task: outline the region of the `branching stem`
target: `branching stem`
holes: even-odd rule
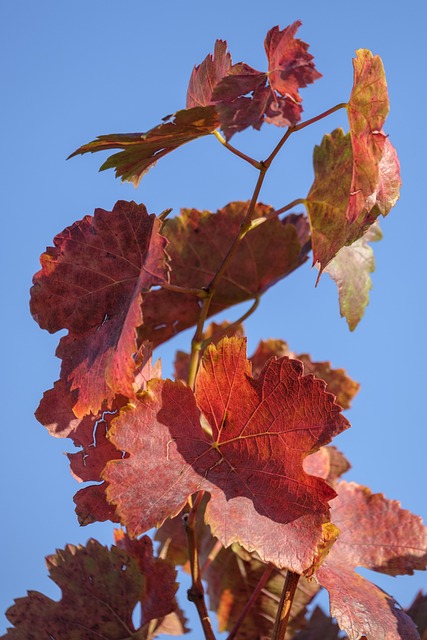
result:
[[[260,162],[254,159],[240,151],[230,144],[226,140],[217,129],[213,133],[219,142],[224,146],[230,151],[253,166],[257,169],[260,170],[262,166]]]
[[[286,577],[282,592],[280,601],[274,626],[271,640],[284,640],[289,619],[290,612],[300,576],[300,575],[289,570]]]

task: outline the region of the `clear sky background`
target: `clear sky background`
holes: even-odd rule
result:
[[[189,207],[216,210],[231,201],[249,199],[257,176],[254,169],[226,151],[213,137],[194,142],[166,157],[144,178],[138,190],[115,179],[112,171],[98,173],[103,154],[64,160],[75,148],[101,134],[146,130],[159,123],[162,117],[184,107],[187,84],[193,66],[213,50],[215,38],[227,39],[234,63],[242,60],[261,70],[266,68],[263,40],[269,28],[278,24],[283,28],[299,18],[304,23],[297,35],[308,43],[323,78],[302,91],[305,119],[349,98],[352,82],[352,58],[357,48],[368,48],[382,56],[388,79],[391,111],[385,128],[400,155],[403,183],[401,200],[382,225],[384,239],[375,245],[376,267],[370,304],[360,326],[352,334],[339,314],[336,287],[326,274],[315,289],[316,272],[307,264],[265,294],[258,312],[246,324],[250,354],[261,338],[284,338],[295,352],[309,352],[315,360],[329,360],[362,384],[348,417],[353,427],[333,442],[349,457],[353,467],[346,477],[402,502],[402,506],[427,519],[426,481],[426,279],[425,254],[426,120],[427,86],[425,63],[426,3],[409,0],[394,9],[389,0],[268,2],[218,0],[214,3],[81,0],[71,2],[14,0],[0,3],[2,148],[1,266],[3,301],[1,310],[3,415],[1,468],[2,512],[0,570],[2,612],[29,588],[57,598],[59,591],[48,578],[43,558],[68,543],[85,543],[91,536],[110,546],[113,527],[106,524],[79,528],[71,499],[79,487],[70,474],[64,452],[73,450],[70,441],[51,438],[32,415],[42,395],[58,377],[59,361],[53,356],[59,337],[42,332],[30,316],[28,302],[32,275],[39,269],[39,257],[56,233],[99,207],[110,209],[119,198],[145,203],[150,212]],[[348,127],[344,110],[292,137],[269,172],[260,200],[277,208],[306,195],[312,181],[312,148],[337,126]],[[234,137],[232,143],[256,158],[265,159],[284,131],[265,124],[260,134],[252,130]],[[392,578],[371,573],[370,578],[407,607],[419,588],[427,589],[427,574],[419,572],[415,577]],[[170,375],[175,349],[188,349],[191,332],[186,332],[160,349],[165,376]],[[237,318],[243,310],[236,307],[226,314],[229,320]],[[201,637],[198,628],[187,637]],[[7,625],[1,617],[0,633]]]

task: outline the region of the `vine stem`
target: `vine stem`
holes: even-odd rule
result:
[[[259,305],[260,301],[260,297],[258,295],[254,300],[254,301],[250,308],[240,317],[232,323],[225,328],[215,333],[214,336],[215,341],[219,340],[222,336],[227,334],[228,332],[232,331],[245,321],[249,317],[255,312]],[[212,338],[208,338],[202,342],[202,350],[204,350],[208,345],[211,342]]]
[[[237,149],[229,143],[225,139],[218,130],[213,130],[213,134],[221,144],[227,148],[227,149],[259,170],[263,167],[260,162],[256,160],[242,152]]]
[[[195,530],[197,510],[203,498],[204,492],[199,492],[194,501],[191,511],[183,515],[183,519],[187,540],[192,580],[192,584],[187,593],[188,600],[195,604],[201,623],[206,640],[215,640],[215,636],[212,628],[212,624],[208,614],[204,596],[204,590],[201,578],[198,547],[197,543]]]
[[[300,575],[289,570],[287,574],[283,588],[274,626],[271,640],[284,640],[289,619],[292,604],[295,594],[300,576]]]
[[[274,567],[270,562],[266,567],[257,585],[250,598],[247,602],[239,617],[230,633],[227,638],[227,640],[233,640],[238,632],[241,624],[252,608],[256,601],[260,593],[266,584],[272,573]]]

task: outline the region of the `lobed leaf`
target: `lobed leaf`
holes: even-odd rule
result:
[[[302,107],[298,89],[306,86],[322,76],[315,68],[312,57],[308,52],[308,45],[294,36],[301,25],[299,20],[282,30],[277,26],[269,31],[264,42],[268,61],[268,73],[260,72],[245,63],[239,63],[232,66],[222,80],[218,82],[213,92],[213,100],[219,113],[221,128],[228,140],[233,134],[251,126],[259,130],[264,121],[281,127],[294,125],[301,119]]]
[[[213,315],[231,306],[260,296],[274,283],[288,275],[306,261],[308,250],[308,227],[304,215],[287,216],[283,221],[273,218],[246,234],[225,272],[211,303],[209,315]],[[208,287],[219,268],[231,245],[238,234],[249,204],[244,202],[232,202],[215,213],[185,208],[178,217],[166,221],[162,233],[169,239],[168,250],[171,267],[171,284],[186,288],[202,289]],[[159,289],[144,296],[143,311],[144,323],[139,332],[140,339],[147,340],[157,345],[169,339],[181,331],[196,324],[200,314],[200,300],[194,295]],[[257,203],[253,218],[260,218],[272,212],[273,208]]]
[[[172,116],[164,118],[165,122],[151,129],[146,133],[112,134],[100,136],[95,140],[80,147],[69,156],[69,158],[82,154],[114,149],[122,149],[122,151],[111,156],[101,166],[100,171],[113,168],[117,178],[131,182],[137,187],[145,173],[162,157],[186,143],[201,137],[211,134],[220,124],[214,106],[203,106],[178,111]]]
[[[79,390],[72,410],[79,419],[89,412],[96,414],[105,404],[110,407],[116,395],[121,394],[129,398],[135,395],[134,383],[137,366],[133,356],[137,353],[136,330],[142,323],[141,296],[153,286],[165,282],[168,277],[165,249],[167,240],[160,235],[160,223],[153,213],[149,216],[144,205],[119,201],[111,212],[97,209],[93,217],[87,216],[66,229],[54,239],[55,246],[49,248],[41,257],[42,268],[34,277],[31,292],[31,313],[40,326],[51,332],[66,328],[70,332],[61,339],[56,355],[63,359],[61,371],[61,392]],[[54,394],[48,397],[45,404],[55,402]]]
[[[380,494],[374,494],[366,487],[342,481],[335,485],[338,495],[331,505],[332,521],[340,528],[340,536],[323,565],[317,570],[317,579],[329,592],[331,604],[331,615],[336,618],[341,629],[345,630],[351,640],[356,640],[363,634],[369,639],[384,638],[390,640],[414,640],[419,637],[414,624],[389,595],[353,571],[354,567],[361,566],[391,575],[412,574],[415,569],[425,569],[427,562],[427,530],[420,518],[401,508],[398,502],[389,500]]]
[[[9,628],[3,638],[9,640],[60,638],[64,640],[74,640],[85,637],[101,637],[107,640],[125,640],[147,631],[147,625],[153,618],[166,616],[176,609],[175,593],[176,589],[175,571],[169,570],[156,573],[156,585],[152,580],[152,571],[149,566],[142,569],[129,551],[113,547],[109,550],[91,539],[85,547],[68,545],[66,549],[46,558],[51,579],[59,586],[62,592],[61,600],[56,602],[38,592],[30,591],[27,597],[18,599],[6,614],[14,628]],[[140,628],[135,628],[131,617],[137,602],[141,602],[143,618]],[[150,540],[146,539],[137,543],[146,547],[148,556]],[[154,588],[158,605],[154,613],[152,604]],[[151,558],[152,565],[159,561]]]
[[[225,338],[217,347],[209,346],[197,377],[195,396],[182,382],[152,380],[147,393],[139,397],[137,406],[125,408],[114,421],[108,435],[117,449],[126,451],[130,457],[108,463],[102,477],[108,482],[107,496],[134,537],[180,512],[190,495],[200,490],[206,491],[212,496],[206,511],[206,522],[225,547],[236,541],[249,550],[256,550],[262,559],[302,573],[314,566],[321,549],[335,533],[328,524],[328,502],[335,493],[323,480],[306,474],[302,466],[304,458],[349,426],[330,394],[324,392],[324,383],[302,373],[302,364],[285,358],[270,362],[257,380],[250,380],[250,366],[245,356],[245,341]],[[211,434],[201,429],[199,411],[203,414],[211,429]]]

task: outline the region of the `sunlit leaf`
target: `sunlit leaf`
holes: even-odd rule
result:
[[[181,511],[189,495],[203,489],[212,495],[205,514],[214,535],[226,546],[236,541],[249,550],[257,550],[261,559],[302,572],[314,565],[321,546],[328,542],[331,532],[326,524],[328,520],[328,502],[336,493],[320,478],[307,475],[302,468],[303,459],[349,426],[330,394],[325,393],[323,382],[302,374],[302,364],[286,358],[270,362],[257,380],[250,380],[250,366],[245,356],[245,341],[225,338],[217,347],[209,346],[197,378],[195,395],[181,382],[151,381],[147,393],[140,396],[135,408],[125,408],[113,422],[109,435],[116,448],[127,452],[130,457],[108,463],[103,475],[108,484],[107,496],[134,537]],[[200,428],[200,410],[212,429],[212,436]]]
[[[113,168],[117,178],[131,182],[137,186],[145,173],[162,157],[186,143],[212,133],[219,125],[218,117],[214,107],[207,106],[181,110],[166,118],[164,122],[145,133],[115,134],[102,135],[93,141],[81,146],[69,156],[70,158],[76,155],[114,149],[122,149],[122,151],[111,156],[101,166],[100,171]]]

